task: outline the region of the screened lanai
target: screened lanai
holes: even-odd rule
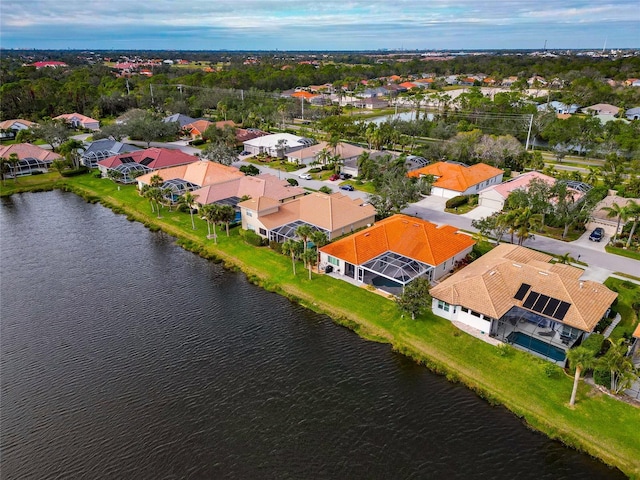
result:
[[[300,226],[307,225],[314,231],[321,231],[330,239],[330,232],[326,230],[300,220],[296,220],[296,221],[289,223],[271,230],[269,234],[269,240],[281,243],[289,239],[299,239],[295,232]]]
[[[397,294],[402,293],[403,287],[418,277],[424,276],[432,281],[434,267],[427,264],[391,251],[388,251],[372,259],[358,267],[358,275],[364,283],[371,284],[390,293]]]
[[[114,168],[115,171],[120,172],[123,176],[118,180],[124,183],[130,183],[134,182],[136,177],[149,172],[153,170],[132,160],[131,162],[122,163]],[[140,174],[136,175],[137,174],[133,172],[140,172]]]
[[[31,174],[35,171],[46,172],[48,168],[52,162],[48,162],[36,159],[37,158],[24,158],[19,161],[17,165],[16,172],[17,175],[27,175]]]
[[[86,166],[90,168],[94,168],[97,166],[97,162],[104,159],[108,158],[114,155],[110,150],[103,150],[99,151],[92,151],[84,152],[81,158],[81,162]]]
[[[170,192],[171,201],[173,202],[177,201],[180,196],[187,192],[192,191],[201,187],[185,180],[179,178],[176,178],[165,181],[162,185],[162,190],[168,189]]]

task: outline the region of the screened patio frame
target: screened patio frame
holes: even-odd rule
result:
[[[327,230],[308,223],[301,220],[297,220],[271,230],[269,233],[269,240],[279,242],[277,243],[282,243],[288,239],[295,240],[301,240],[295,233],[298,228],[303,225],[306,225],[315,231],[319,231],[324,233],[329,240],[331,232]]]
[[[422,276],[426,276],[431,279],[429,272],[436,268],[425,263],[397,253],[392,251],[387,251],[357,267],[358,268],[393,281],[399,284],[403,287],[415,279]]]

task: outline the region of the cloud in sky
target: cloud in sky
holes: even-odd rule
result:
[[[174,49],[213,50],[217,49],[258,50],[276,49],[287,50],[345,50],[389,48],[430,49],[541,48],[546,39],[550,48],[588,48],[601,46],[606,39],[609,47],[638,47],[640,42],[640,15],[637,0],[562,0],[393,0],[313,0],[192,0],[185,2],[158,0],[135,2],[128,0],[64,0],[1,0],[0,5],[0,46],[7,48]]]

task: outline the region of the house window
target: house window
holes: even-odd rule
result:
[[[339,261],[337,258],[330,256],[328,256],[328,263],[332,265],[337,266],[339,265]]]
[[[251,217],[253,216],[251,211],[247,210],[245,212],[246,216]]]
[[[267,233],[266,229],[262,228],[259,228],[259,231],[260,235],[265,236],[267,235]]]
[[[255,227],[253,225],[249,224],[247,224],[247,230],[254,231],[255,231]]]
[[[467,313],[469,313],[469,309],[465,307],[461,307],[462,312]]]
[[[437,304],[438,309],[444,310],[444,311],[448,312],[450,309],[450,305],[444,301],[438,300],[438,306]]]
[[[473,316],[480,318],[481,316],[481,314],[477,312],[473,311],[470,311],[470,314]]]

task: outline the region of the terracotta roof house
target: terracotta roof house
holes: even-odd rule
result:
[[[614,116],[618,114],[620,110],[620,108],[610,104],[602,103],[598,103],[600,104],[596,104],[586,107],[582,108],[583,113],[590,113],[596,115],[603,114],[610,115]]]
[[[564,364],[567,350],[581,343],[608,312],[617,294],[601,284],[593,281],[580,279],[584,272],[580,269],[569,265],[548,263],[552,257],[546,254],[515,245],[501,244],[469,265],[444,280],[430,290],[433,300],[432,308],[434,313],[444,318],[465,324],[499,340],[551,361]]]
[[[36,67],[36,69],[45,68],[47,67],[52,68],[65,67],[69,66],[64,62],[60,61],[37,61],[39,62],[35,62],[31,65]]]
[[[15,169],[15,176],[29,175],[35,171],[42,172],[46,172],[53,161],[62,158],[58,154],[31,144],[24,143],[0,146],[0,157],[8,159],[12,154],[18,155],[19,162]],[[12,168],[11,177],[14,173]]]
[[[175,166],[185,165],[199,161],[198,157],[184,153],[180,150],[174,149],[160,148],[153,147],[147,149],[124,153],[101,160],[96,163],[104,178],[110,176],[110,172],[114,171],[119,181],[123,183],[131,183],[136,181],[136,175],[139,171],[143,174],[160,169]]]
[[[56,120],[62,120],[69,124],[74,128],[81,128],[93,130],[99,130],[100,126],[99,121],[78,113],[72,113],[70,114],[63,114],[53,118]]]
[[[124,153],[141,150],[141,148],[136,146],[117,141],[109,138],[104,138],[90,143],[86,148],[82,151],[80,161],[83,165],[92,168],[97,168],[97,161]]]
[[[408,176],[417,178],[428,175],[436,176],[431,195],[446,198],[452,198],[459,195],[477,194],[480,190],[489,186],[501,183],[504,172],[497,168],[481,163],[470,166],[455,162],[438,162],[410,172],[409,171]]]
[[[282,180],[271,174],[262,174],[255,176],[245,176],[233,178],[225,181],[206,185],[192,192],[197,198],[198,203],[202,205],[215,203],[231,205],[236,207],[243,197],[249,197],[253,198],[266,197],[275,200],[280,203],[293,200],[309,193],[303,188],[290,185],[286,180]]]
[[[418,277],[425,277],[432,281],[437,280],[452,269],[456,262],[466,257],[471,251],[475,242],[469,235],[459,232],[457,228],[448,225],[438,226],[428,221],[401,214],[397,214],[385,219],[366,229],[340,239],[319,249],[320,255],[320,264],[326,271],[347,277],[359,284],[373,285],[390,293],[401,293],[404,286]]]
[[[38,126],[37,123],[22,119],[12,119],[0,122],[0,138],[15,138],[18,132],[22,130],[27,130]]]
[[[606,234],[613,236],[616,232],[616,228],[618,225],[618,217],[608,217],[608,212],[605,208],[610,208],[615,203],[621,207],[625,207],[629,202],[634,201],[640,205],[640,199],[628,198],[621,197],[617,195],[608,195],[597,204],[590,215],[589,222],[586,226],[587,230],[590,230],[597,227],[600,227],[604,229]],[[618,233],[621,233],[626,223],[626,220],[621,220]]]
[[[280,141],[284,146],[283,152],[286,154],[292,151],[306,147],[314,144],[314,140],[287,133],[278,133],[259,137],[243,142],[244,150],[254,155],[261,154],[266,154],[273,157],[277,157]]]
[[[504,204],[510,193],[515,190],[527,190],[529,185],[532,180],[537,179],[541,180],[550,185],[554,185],[556,180],[552,177],[543,174],[536,171],[531,171],[518,176],[506,182],[490,186],[480,191],[478,205],[490,208],[496,211],[500,211],[504,208]]]
[[[202,119],[183,125],[181,129],[188,132],[192,140],[201,139],[204,133],[209,127],[215,123]]]
[[[322,141],[317,144],[288,153],[286,157],[289,162],[308,165],[316,162],[323,163],[323,150],[332,155],[337,155],[344,161],[358,158],[361,154],[368,150],[361,147],[342,142],[337,144],[335,150],[326,142]]]
[[[159,175],[164,183],[162,188],[168,188],[172,190],[174,196],[178,196],[188,191],[194,191],[203,186],[227,182],[236,179],[244,177],[244,175],[238,168],[204,160],[199,160],[195,157],[196,161],[191,163],[183,164],[176,166],[162,169],[147,173],[136,178],[140,190],[146,185],[150,184],[152,176]]]
[[[374,223],[375,217],[375,208],[371,205],[367,204],[361,199],[353,199],[340,193],[334,193],[330,195],[319,192],[312,193],[285,203],[266,197],[253,198],[240,203],[243,229],[250,230],[271,241],[283,242],[288,239],[296,238],[295,231],[300,225],[308,225],[315,230],[323,231],[329,240],[333,239]]]
[[[309,101],[314,98],[319,96],[319,94],[316,94],[304,91],[299,91],[294,93],[290,96],[293,98],[300,98]]]
[[[237,145],[243,145],[247,141],[252,140],[256,138],[264,136],[269,135],[269,133],[253,128],[246,128],[248,129],[240,128],[236,128],[236,139]]]

